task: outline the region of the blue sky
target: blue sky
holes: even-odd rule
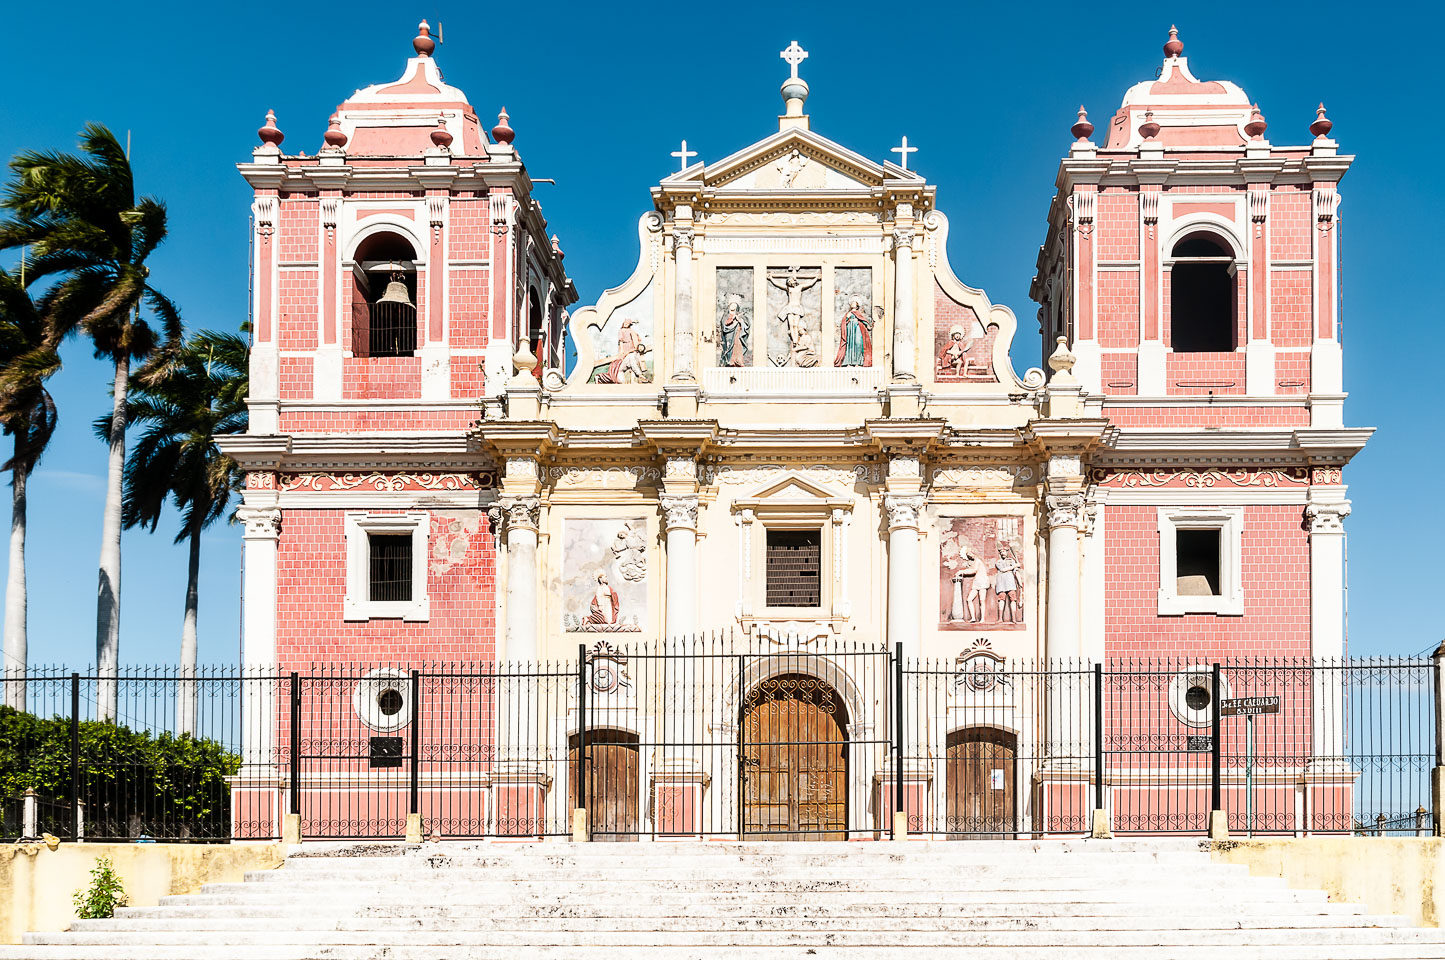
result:
[[[289,150],[316,151],[330,113],[354,88],[398,76],[420,18],[444,24],[438,63],[487,121],[505,104],[530,173],[559,181],[536,189],[585,304],[627,276],[636,260],[635,218],[649,207],[648,188],[674,168],[679,139],[711,162],[777,129],[782,48],[795,37],[812,55],[804,64],[813,129],[880,161],[905,133],[919,150],[909,163],[937,184],[939,205],[953,221],[949,254],[959,275],[1020,315],[1017,366],[1037,365],[1039,348],[1028,287],[1060,156],[1080,102],[1102,130],[1129,84],[1154,76],[1171,21],[1177,23],[1196,76],[1237,81],[1262,107],[1274,142],[1305,142],[1316,103],[1325,101],[1343,151],[1360,157],[1341,188],[1347,422],[1380,430],[1347,475],[1355,511],[1349,519],[1351,652],[1413,654],[1445,635],[1433,599],[1441,581],[1445,518],[1433,480],[1443,469],[1435,372],[1400,364],[1410,356],[1429,366],[1445,355],[1438,243],[1441,205],[1433,160],[1445,151],[1435,71],[1415,47],[1441,35],[1445,19],[1434,5],[1282,4],[1110,4],[1104,16],[1095,4],[920,4],[882,9],[876,4],[478,4],[429,1],[421,5],[355,2],[345,5],[20,4],[6,13],[6,96],[0,99],[0,158],[25,148],[71,148],[82,124],[95,120],[132,135],[139,182],[171,207],[171,238],[154,261],[154,281],[179,302],[191,327],[233,329],[247,316],[248,191],[232,164],[247,159],[266,109],[275,109]],[[62,416],[61,431],[32,483],[30,515],[30,645],[32,663],[91,661],[94,647],[94,604],[105,452],[88,425],[107,406],[108,370],[77,340],[52,385]],[[185,562],[172,519],[158,534],[125,534],[121,659],[132,663],[174,660],[179,641]],[[200,650],[204,662],[234,661],[238,643],[240,533],[217,525],[204,542]]]

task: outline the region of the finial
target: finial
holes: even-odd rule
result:
[[[557,259],[561,260],[565,257],[565,253],[561,249],[558,235],[554,234],[551,239],[552,250]]]
[[[1140,125],[1138,129],[1139,134],[1146,140],[1151,141],[1157,137],[1161,130],[1161,125],[1154,120],[1152,111],[1146,111],[1144,115],[1145,122]]]
[[[1268,124],[1260,111],[1256,102],[1252,107],[1252,113],[1244,128],[1245,133],[1253,140],[1258,140],[1262,139]]]
[[[1088,121],[1085,108],[1082,104],[1078,110],[1077,121],[1071,126],[1071,132],[1077,141],[1086,141],[1091,137],[1095,129],[1093,124]]]
[[[1163,51],[1166,57],[1173,58],[1181,56],[1183,52],[1183,43],[1178,38],[1178,30],[1176,26],[1172,25],[1169,31],[1169,40],[1163,45]]]
[[[799,64],[810,55],[802,49],[795,40],[778,56],[790,65],[790,76],[782,85],[781,92],[785,105],[785,116],[797,118],[803,117],[803,107],[809,92],[808,84],[798,74]]]
[[[1048,366],[1061,378],[1066,379],[1070,377],[1073,367],[1077,360],[1076,356],[1069,350],[1067,338],[1061,335],[1056,340],[1057,347],[1048,359]]]
[[[430,139],[435,146],[444,149],[449,148],[453,141],[453,136],[446,128],[444,118],[438,116],[437,127],[430,132]]]
[[[698,152],[688,150],[687,142],[685,139],[681,141],[680,150],[671,152],[671,156],[680,160],[680,166],[679,173],[684,171],[689,167],[688,159],[697,156]]]
[[[498,122],[491,130],[492,139],[498,143],[511,144],[516,133],[509,124],[509,115],[503,106],[498,115]]]
[[[901,138],[901,145],[898,147],[890,148],[890,152],[900,153],[900,167],[907,172],[908,154],[918,151],[918,148],[909,146],[906,135]]]
[[[348,137],[341,129],[338,113],[333,113],[329,119],[328,128],[324,136],[324,141],[329,148],[342,149],[348,141]]]
[[[1326,138],[1332,129],[1333,123],[1326,116],[1326,107],[1320,102],[1316,112],[1317,115],[1315,120],[1309,127],[1310,132],[1318,138]]]
[[[278,147],[284,141],[284,134],[276,125],[276,119],[274,110],[268,110],[266,115],[265,122],[262,127],[257,130],[258,136],[263,143]]]
[[[515,373],[519,376],[532,376],[532,372],[537,365],[538,361],[531,348],[529,339],[523,337],[512,360]]]
[[[417,55],[421,57],[429,57],[435,49],[435,41],[431,38],[429,26],[426,20],[421,20],[418,29],[418,35],[413,41],[413,46]]]

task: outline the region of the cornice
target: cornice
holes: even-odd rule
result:
[[[545,457],[557,446],[561,431],[556,424],[548,421],[484,421],[476,427],[475,435],[487,446],[493,449],[500,457],[528,455]]]

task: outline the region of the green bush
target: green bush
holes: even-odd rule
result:
[[[85,835],[90,838],[150,836],[175,838],[222,839],[230,835],[230,789],[225,779],[239,771],[240,758],[214,741],[164,732],[154,735],[108,722],[86,721],[80,723],[80,800],[85,804]],[[60,716],[47,720],[0,705],[0,797],[16,798],[33,788],[44,804],[68,808],[75,793],[71,782],[70,721]]]
[[[115,908],[128,905],[129,901],[120,879],[114,870],[111,860],[103,857],[97,860],[96,865],[91,871],[92,880],[89,887],[76,890],[72,897],[80,919],[107,919],[113,917]]]

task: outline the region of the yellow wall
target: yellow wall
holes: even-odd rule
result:
[[[64,931],[75,918],[72,893],[90,885],[90,873],[98,857],[110,857],[133,906],[156,905],[163,896],[193,892],[208,882],[239,882],[247,870],[275,869],[285,860],[285,846],[276,843],[236,844],[152,844],[62,843],[53,851],[43,843],[26,843],[0,847],[0,943],[19,943],[25,931]]]
[[[1247,865],[1252,876],[1283,877],[1292,889],[1325,889],[1331,900],[1364,904],[1372,914],[1400,914],[1423,926],[1440,926],[1441,919],[1436,904],[1436,891],[1445,880],[1445,838],[1310,837],[1216,841],[1211,844],[1211,857],[1217,861]]]

